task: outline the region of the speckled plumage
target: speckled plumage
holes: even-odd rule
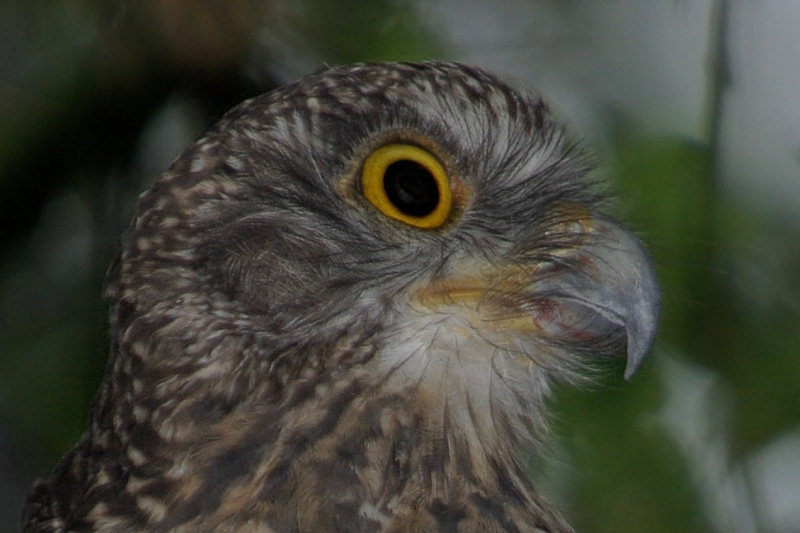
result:
[[[595,358],[628,352],[630,374],[651,343],[658,309],[657,289],[647,257],[634,237],[600,212],[602,203],[587,176],[587,163],[536,95],[518,92],[484,71],[447,63],[357,65],[329,70],[240,104],[179,158],[141,199],[129,236],[110,273],[111,351],[108,369],[93,408],[89,430],[48,479],[35,485],[25,510],[25,532],[103,531],[108,532],[542,531],[560,533],[572,531],[532,485],[527,469],[546,436],[545,401],[552,381],[580,381]],[[461,185],[458,209],[442,229],[422,230],[386,217],[361,196],[357,177],[366,155],[382,144],[398,141],[416,144],[436,155]]]

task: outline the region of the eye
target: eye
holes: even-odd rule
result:
[[[434,155],[419,147],[406,144],[390,144],[377,149],[368,156],[363,165],[361,186],[363,194],[376,208],[389,217],[423,229],[435,229],[445,224],[450,217],[453,205],[450,181],[444,168]]]

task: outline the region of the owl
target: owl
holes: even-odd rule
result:
[[[24,532],[533,532],[564,533],[572,531],[532,481],[530,469],[547,443],[547,400],[554,383],[586,383],[604,358],[626,355],[626,378],[634,372],[651,345],[658,317],[659,289],[648,254],[633,233],[604,213],[607,198],[590,173],[590,161],[569,137],[537,94],[514,88],[487,72],[453,62],[359,64],[329,69],[238,105],[174,163],[142,197],[120,254],[110,269],[107,296],[111,306],[110,353],[106,374],[93,405],[88,430],[47,479],[34,484],[24,511]]]

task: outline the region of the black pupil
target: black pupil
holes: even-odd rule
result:
[[[407,160],[401,160],[388,165],[384,175],[384,188],[389,199],[399,210],[408,215],[421,217],[429,214],[434,211],[439,203],[440,195],[437,183],[431,173],[423,166],[413,161]]]

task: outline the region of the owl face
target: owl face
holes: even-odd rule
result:
[[[123,268],[143,261],[158,268],[129,267],[137,285],[150,285],[144,274],[155,280],[152,301],[145,303],[141,289],[135,298],[142,309],[158,305],[186,309],[189,294],[204,302],[206,315],[229,317],[235,332],[246,331],[268,353],[283,344],[330,344],[353,328],[378,334],[383,370],[405,366],[415,380],[429,368],[428,348],[470,355],[468,359],[503,365],[504,372],[523,372],[539,381],[558,374],[570,376],[592,357],[629,351],[629,374],[635,369],[652,340],[658,307],[656,283],[648,259],[634,236],[600,213],[601,200],[587,175],[587,161],[555,123],[539,96],[515,90],[484,72],[459,65],[427,63],[402,65],[364,65],[334,69],[241,104],[227,115],[215,130],[184,155],[142,200],[131,246],[125,253]],[[154,277],[177,267],[180,281],[167,286]]]

